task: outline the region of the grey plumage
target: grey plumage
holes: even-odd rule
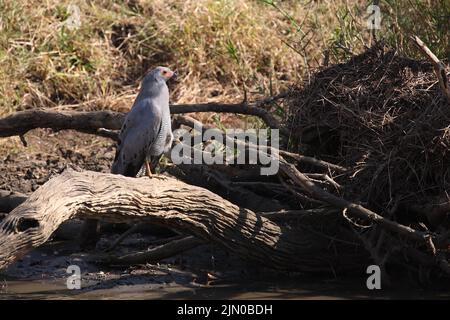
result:
[[[166,81],[176,74],[166,67],[157,67],[146,76],[142,82],[140,91],[130,111],[125,118],[119,137],[116,154],[111,172],[117,174],[121,174],[127,176],[136,176],[146,159],[150,162],[158,161],[162,154],[170,150],[173,138],[171,127],[169,104],[169,93]]]

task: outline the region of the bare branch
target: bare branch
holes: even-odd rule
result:
[[[88,133],[95,134],[113,139],[117,139],[117,135],[109,130],[120,130],[122,124],[124,119],[124,114],[107,110],[86,112],[82,111],[62,111],[40,110],[28,110],[14,113],[0,120],[0,137],[4,137],[17,135],[22,137],[27,132],[33,129],[40,128],[50,128],[56,130],[72,129]],[[288,95],[287,93],[272,97],[250,104],[245,103],[231,104],[213,103],[201,104],[189,104],[171,105],[170,109],[172,114],[179,114],[197,112],[211,112],[232,113],[250,115],[260,117],[269,127],[279,129],[282,134],[288,134],[287,130],[281,127],[277,119],[268,111],[260,107]]]
[[[110,111],[94,111],[90,112],[74,111],[61,111],[59,112],[47,110],[28,110],[14,113],[4,118],[0,119],[0,137],[4,137],[16,135],[23,135],[30,130],[38,128],[50,128],[55,130],[72,129],[92,133],[96,132],[98,129],[105,128],[113,130],[120,130],[124,118],[124,114]]]
[[[424,43],[419,37],[415,36],[411,36],[410,38],[416,45],[422,53],[433,65],[435,73],[439,81],[440,86],[444,94],[450,103],[450,88],[449,83],[446,72],[445,66],[436,56]]]
[[[346,211],[355,218],[359,218],[373,222],[391,231],[404,236],[412,240],[419,241],[427,243],[430,236],[429,233],[422,232],[400,224],[394,221],[387,219],[360,205],[336,196],[318,187],[312,182],[292,164],[288,163],[282,158],[280,161],[280,169],[296,183],[300,186],[314,198],[332,205],[335,207]]]

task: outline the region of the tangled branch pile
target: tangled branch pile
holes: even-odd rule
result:
[[[290,114],[289,121],[291,151],[317,157],[349,168],[348,172],[335,178],[342,187],[340,196],[361,204],[385,217],[421,231],[447,234],[450,226],[448,212],[450,207],[447,192],[449,186],[450,162],[450,105],[441,91],[431,63],[418,61],[400,56],[396,51],[388,49],[381,43],[346,62],[325,68],[316,74],[311,82],[295,92],[288,101]],[[380,238],[388,256],[403,241],[399,238],[386,241],[385,236],[370,229],[372,239],[371,243],[364,241],[374,259],[374,247],[380,248]],[[448,245],[437,249],[438,254],[448,254]]]
[[[297,91],[290,101],[291,120],[289,125],[293,133],[295,151],[313,155],[353,169],[351,175],[345,177],[343,194],[347,197],[360,202],[380,213],[387,214],[393,206],[397,207],[396,213],[401,214],[439,199],[446,201],[447,197],[445,191],[449,186],[450,136],[450,106],[440,91],[438,82],[430,63],[417,61],[399,56],[395,51],[387,50],[383,45],[378,45],[345,63],[332,66],[317,73],[313,81],[305,89]],[[411,212],[409,219],[415,220]]]

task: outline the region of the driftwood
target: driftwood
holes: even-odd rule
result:
[[[80,172],[69,169],[42,186],[23,203],[11,212],[0,224],[0,269],[4,268],[34,248],[44,243],[58,227],[64,221],[75,217],[101,219],[117,222],[131,221],[148,222],[172,228],[194,236],[202,240],[214,242],[244,258],[280,270],[289,270],[322,272],[340,268],[339,259],[350,259],[339,252],[336,246],[329,247],[329,241],[312,240],[308,234],[298,232],[278,225],[252,211],[238,207],[206,189],[189,185],[172,178],[165,179],[129,178],[118,175],[98,173],[88,171]],[[312,247],[322,252],[320,257],[311,256]]]

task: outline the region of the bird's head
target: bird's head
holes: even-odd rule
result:
[[[177,74],[175,71],[173,71],[166,67],[158,66],[149,73],[145,78],[149,78],[153,80],[166,82],[167,81],[172,78],[176,78]]]

